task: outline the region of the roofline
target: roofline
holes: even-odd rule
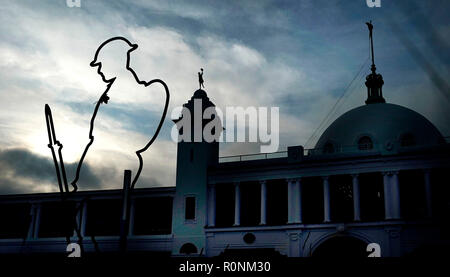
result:
[[[45,193],[34,193],[14,194],[10,194],[0,195],[0,201],[5,200],[17,199],[44,198],[57,198],[61,197],[60,192],[49,192]],[[105,189],[103,190],[92,190],[78,191],[70,195],[69,194],[69,198],[76,198],[90,196],[106,196],[119,195],[122,193],[122,189]],[[175,186],[168,187],[159,187],[137,188],[133,189],[133,194],[160,193],[175,193]]]

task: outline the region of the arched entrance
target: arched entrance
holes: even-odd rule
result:
[[[197,252],[197,248],[194,244],[190,243],[185,243],[180,249],[180,254],[187,254],[185,255],[196,254]]]
[[[313,257],[329,257],[340,258],[353,257],[351,258],[360,257],[366,257],[369,255],[366,251],[367,243],[357,238],[350,236],[336,236],[322,242],[314,251],[312,254]]]

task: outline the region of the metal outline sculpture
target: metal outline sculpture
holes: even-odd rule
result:
[[[133,189],[139,177],[143,167],[143,159],[141,153],[146,151],[156,139],[164,122],[167,113],[170,97],[170,93],[168,87],[165,82],[159,79],[154,79],[148,82],[142,81],[140,80],[135,72],[130,66],[130,53],[135,50],[138,46],[137,44],[132,44],[130,41],[123,37],[118,36],[109,39],[103,42],[97,49],[95,53],[94,59],[90,64],[91,67],[98,67],[97,72],[102,78],[103,81],[108,84],[107,88],[97,102],[90,123],[89,139],[90,139],[89,143],[87,144],[78,164],[75,178],[71,183],[75,192],[78,188],[77,183],[82,165],[87,152],[94,141],[93,131],[95,118],[101,103],[107,104],[109,98],[107,93],[116,79],[116,77],[107,80],[105,76],[101,71],[102,63],[97,61],[98,55],[103,46],[115,40],[121,40],[127,43],[131,47],[127,52],[127,56],[126,69],[130,71],[138,84],[143,85],[146,87],[154,83],[159,83],[163,85],[166,94],[165,107],[156,131],[148,143],[142,148],[136,151],[136,154],[139,160],[139,167],[131,185],[131,189]]]
[[[77,184],[84,159],[90,147],[94,141],[93,131],[95,118],[99,108],[102,103],[107,104],[109,98],[107,94],[112,85],[117,78],[106,79],[105,75],[101,72],[102,63],[97,61],[98,54],[103,47],[112,41],[121,40],[127,43],[130,47],[127,53],[126,69],[130,71],[137,83],[146,87],[154,83],[159,83],[163,85],[166,95],[164,110],[155,133],[144,147],[136,151],[139,161],[139,167],[131,185],[129,190],[133,189],[139,177],[143,167],[143,160],[141,153],[146,151],[153,143],[156,139],[161,129],[167,114],[170,97],[170,93],[168,87],[165,82],[159,79],[154,79],[148,82],[141,81],[133,69],[129,66],[130,60],[130,53],[135,50],[139,45],[133,44],[125,38],[118,36],[109,39],[103,42],[97,49],[94,56],[94,60],[90,64],[91,67],[98,67],[97,72],[107,84],[107,88],[96,103],[90,123],[89,140],[78,163],[75,177],[71,184],[74,187],[72,193],[76,192],[78,188]],[[56,134],[51,110],[49,105],[45,103],[45,113],[46,123],[49,140],[48,146],[51,150],[56,172],[56,174],[61,195],[62,201],[66,201],[69,190],[62,153],[63,144],[56,139]],[[82,252],[82,240],[81,231],[77,222],[76,217],[74,217],[74,222],[73,227],[77,233]],[[67,236],[67,242],[70,243],[70,238]],[[92,237],[96,249],[95,239]],[[75,214],[79,212],[77,207]],[[56,155],[55,148],[58,148]],[[83,206],[81,204],[79,208]],[[86,200],[85,198],[82,202]]]

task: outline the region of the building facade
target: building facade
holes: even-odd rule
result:
[[[179,142],[177,148],[176,187],[134,189],[130,195],[129,220],[126,235],[126,252],[173,256],[268,255],[295,257],[326,256],[330,255],[367,256],[367,244],[375,243],[379,244],[382,258],[412,255],[427,255],[441,251],[449,246],[449,194],[450,145],[430,121],[416,112],[401,106],[387,103],[382,94],[383,78],[373,71],[366,79],[368,97],[365,105],[352,109],[335,120],[320,137],[314,149],[305,149],[301,146],[291,146],[284,152],[219,158],[219,143],[202,140],[198,142]],[[103,190],[75,192],[62,201],[59,193],[0,196],[0,254],[33,254],[52,253],[65,255],[68,242],[82,243],[83,253],[107,253],[120,251],[121,221],[123,206],[123,190]],[[197,90],[185,106],[194,114],[194,108],[215,107],[204,90]],[[79,234],[72,229],[74,220],[80,228]],[[195,99],[201,100],[202,106],[194,106]]]

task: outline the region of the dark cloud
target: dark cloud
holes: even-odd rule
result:
[[[51,181],[55,181],[54,174],[54,167],[50,160],[46,158],[38,156],[32,153],[25,149],[10,149],[6,150],[2,150],[0,153],[0,170],[5,171],[9,171],[13,177],[21,177],[34,179],[38,179],[46,182]]]
[[[28,185],[21,182],[15,178],[10,178],[2,176],[0,178],[0,195],[13,194],[18,194],[29,193],[33,191]],[[0,166],[0,174],[4,173],[3,169]]]
[[[37,155],[25,149],[16,148],[14,149],[8,149],[0,150],[0,194],[39,192],[39,188],[43,185],[54,184],[55,190],[58,187],[54,165],[53,161],[49,158]],[[101,188],[104,181],[101,177],[111,176],[111,170],[102,168],[94,170],[88,163],[84,163],[80,180],[80,184],[84,184],[80,189],[97,189]],[[70,182],[70,178],[75,172],[77,163],[69,163],[65,165],[67,174]]]

